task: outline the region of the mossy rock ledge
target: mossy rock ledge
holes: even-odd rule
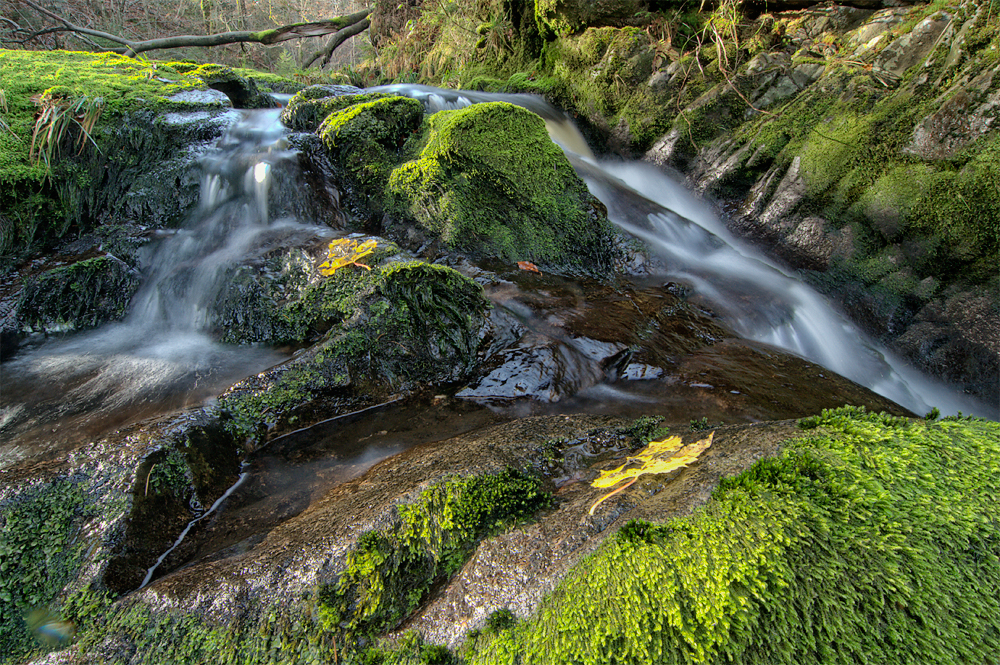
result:
[[[200,186],[197,158],[238,119],[233,106],[255,107],[273,103],[263,90],[296,85],[275,76],[215,65],[137,60],[109,53],[14,51],[0,50],[0,77],[4,103],[0,113],[0,288],[5,294],[0,320],[4,356],[12,352],[22,332],[80,329],[121,317],[138,284],[139,248],[147,242],[153,230],[179,224],[198,202]],[[76,118],[90,115],[97,119],[85,136],[81,124],[67,121],[67,129],[57,142],[32,141],[36,119],[46,108],[51,113],[70,113]],[[33,143],[45,158],[30,155]]]
[[[276,526],[244,549],[183,568],[117,601],[97,584],[47,590],[43,600],[78,627],[74,643],[56,657],[20,647],[15,658],[77,662],[339,663],[619,663],[985,662],[1000,649],[1000,544],[995,496],[1000,489],[1000,429],[997,423],[965,419],[911,420],[848,407],[801,420],[719,428],[712,445],[693,466],[667,475],[647,476],[588,515],[601,492],[586,482],[664,432],[653,418],[628,423],[609,417],[559,416],[528,418],[414,448],[377,464],[366,475],[334,487],[300,514]],[[68,496],[64,518],[18,502],[2,504],[4,520],[26,519],[33,511],[53,524],[46,548],[69,546],[88,517],[64,479],[52,490]],[[707,433],[690,433],[688,443]]]

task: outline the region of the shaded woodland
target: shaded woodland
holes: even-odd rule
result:
[[[42,0],[31,4],[16,0],[5,0],[0,17],[0,48],[41,50],[56,49],[95,51],[122,49],[122,44],[93,33],[105,33],[133,42],[180,35],[202,36],[271,30],[295,24],[317,22],[357,13],[368,5],[361,0],[180,0]],[[246,39],[214,46],[192,46],[151,54],[155,58],[182,59],[258,68],[289,75],[318,61],[316,57],[328,43],[321,31],[315,34],[321,39],[288,39],[272,44],[257,45]],[[328,65],[335,67],[353,66],[366,56],[364,40],[350,40],[359,30],[343,37]],[[57,16],[90,33],[69,29]]]

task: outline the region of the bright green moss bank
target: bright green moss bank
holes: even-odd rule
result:
[[[135,178],[150,168],[150,162],[169,159],[178,149],[176,144],[165,144],[150,122],[156,112],[205,109],[206,104],[175,96],[179,93],[216,88],[231,96],[239,106],[254,107],[266,104],[261,89],[287,89],[295,84],[275,76],[220,66],[132,59],[110,53],[18,51],[0,50],[0,255],[44,247],[74,231],[85,232],[100,221],[103,214],[119,205]],[[79,124],[65,118],[66,129],[61,139],[42,151],[48,153],[48,164],[31,155],[36,120],[45,110],[70,109],[80,102],[82,111],[100,112],[86,139]]]
[[[531,620],[470,642],[469,663],[876,663],[983,663],[1000,652],[1000,424],[989,422],[949,421],[929,424],[839,408],[802,423],[811,430],[805,438],[790,442],[781,456],[760,462],[740,476],[722,481],[709,504],[695,515],[663,524],[631,523],[570,575]]]
[[[393,646],[380,642],[378,634],[399,624],[438,584],[460,568],[483,539],[537,513],[552,501],[534,477],[510,470],[490,475],[446,478],[399,507],[386,524],[361,536],[348,550],[340,575],[298,598],[250,598],[223,621],[134,594],[113,603],[103,591],[75,590],[59,604],[63,619],[76,623],[75,652],[65,662],[262,664],[271,663],[584,663],[988,663],[1000,650],[1000,423],[968,420],[914,421],[843,407],[802,421],[803,437],[788,441],[779,457],[761,461],[741,475],[723,480],[706,506],[693,515],[660,524],[631,522],[572,571],[531,619],[516,622],[510,612],[498,612],[455,653],[409,634]],[[82,552],[79,525],[91,517],[72,478],[0,506],[4,522],[0,550],[8,566],[0,577],[0,607],[7,631],[0,631],[0,661],[15,662],[37,652],[19,619],[32,606],[50,603],[72,576]]]

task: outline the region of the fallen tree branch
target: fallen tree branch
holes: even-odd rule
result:
[[[260,31],[235,31],[206,35],[183,35],[142,40],[129,40],[113,34],[77,25],[30,0],[18,1],[62,24],[63,30],[107,40],[122,45],[124,49],[113,49],[131,57],[147,51],[189,47],[209,47],[235,43],[256,43],[271,45],[290,40],[335,34],[322,53],[330,52],[350,37],[369,27],[367,18],[372,9],[365,9],[349,15],[320,21],[298,23]],[[334,44],[338,35],[351,29],[357,30]],[[358,28],[361,23],[365,27]]]
[[[322,68],[329,64],[333,51],[348,39],[362,32],[370,26],[370,20],[366,18],[365,19],[334,34],[323,48],[317,51],[303,63],[302,69],[308,69],[317,59],[324,58],[320,66]]]

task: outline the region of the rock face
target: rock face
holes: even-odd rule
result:
[[[702,11],[662,3],[580,2],[535,2],[533,17],[543,41],[524,31],[522,4],[505,5],[505,23],[497,19],[483,28],[488,45],[464,54],[461,30],[442,27],[439,40],[399,39],[396,54],[427,53],[428,65],[413,73],[424,81],[479,89],[538,93],[572,113],[594,145],[626,157],[641,157],[683,175],[692,187],[719,203],[732,230],[767,249],[846,309],[869,333],[928,372],[959,382],[961,389],[991,404],[1000,390],[997,337],[969,336],[962,322],[937,320],[936,343],[926,334],[928,318],[949,310],[949,300],[986,296],[995,315],[1000,305],[997,271],[1000,173],[997,169],[999,16],[980,5],[862,2],[805,7],[806,3],[722,3]],[[494,47],[490,35],[508,24],[509,49]],[[415,19],[422,35],[438,20],[429,15]]]
[[[646,28],[610,27],[596,19],[589,28],[575,28],[544,46],[544,75],[533,87],[571,109],[603,136],[607,149],[626,155],[644,154],[648,161],[682,172],[691,186],[716,201],[728,216],[731,229],[766,248],[842,305],[866,330],[926,370],[959,383],[964,390],[991,403],[999,390],[998,336],[971,334],[960,318],[945,322],[938,313],[949,311],[949,301],[983,297],[991,303],[994,330],[1000,295],[997,273],[1000,173],[997,162],[1000,75],[995,58],[1000,30],[997,17],[979,6],[958,4],[942,8],[920,5],[883,8],[833,5],[761,15],[752,20],[736,14],[727,40],[699,45],[684,35],[699,20],[722,21],[720,12],[698,19],[678,15],[666,30],[652,17]],[[929,335],[928,318],[935,318],[935,332]],[[520,86],[515,76],[507,86]]]

